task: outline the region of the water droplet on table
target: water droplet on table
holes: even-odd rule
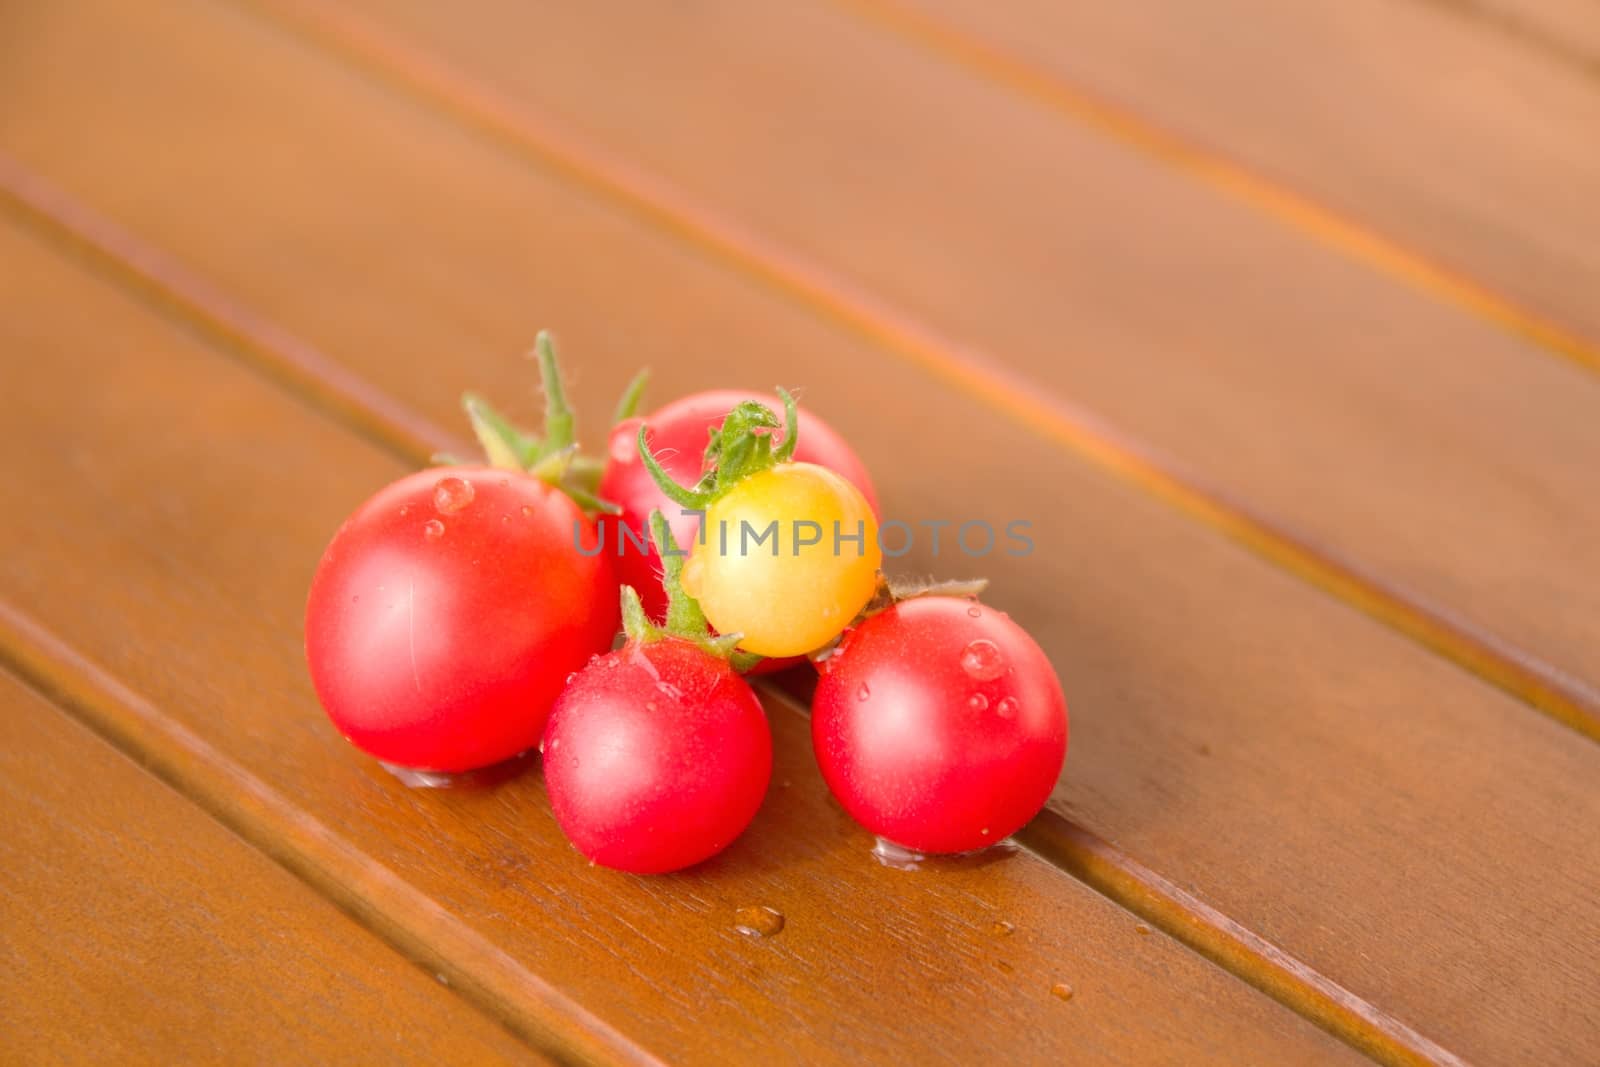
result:
[[[1150,935],[1152,931],[1151,927],[1143,923],[1138,923],[1135,927],[1136,933],[1140,935]]]
[[[735,914],[735,929],[741,934],[754,938],[761,938],[774,936],[783,930],[786,921],[784,916],[772,908],[761,906],[746,906],[738,909]]]
[[[1001,920],[996,920],[992,925],[991,929],[994,934],[998,936],[1008,936],[1012,934],[1015,928],[1013,924],[1007,921]]]
[[[380,765],[404,785],[411,788],[448,788],[457,783],[457,776],[446,772],[439,772],[407,767],[380,761]]]
[[[920,869],[920,865],[926,858],[924,854],[911,850],[879,836],[871,853],[881,865],[898,870],[912,871]]]
[[[1074,994],[1074,990],[1068,983],[1062,982],[1057,982],[1052,986],[1051,991],[1052,995],[1064,1001],[1071,1000]]]

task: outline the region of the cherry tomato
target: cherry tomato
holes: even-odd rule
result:
[[[825,645],[846,627],[875,594],[882,557],[876,519],[866,498],[848,480],[826,468],[806,463],[781,463],[737,482],[706,509],[703,538],[691,545],[681,578],[685,592],[696,599],[711,625],[720,633],[741,633],[740,648],[760,655],[779,657],[801,655]]]
[[[620,421],[610,432],[607,463],[596,495],[621,507],[621,515],[601,517],[606,554],[616,556],[620,544],[623,551],[616,561],[620,581],[637,589],[651,618],[662,619],[666,601],[660,585],[661,559],[648,538],[648,515],[659,508],[668,519],[678,544],[688,546],[696,540],[699,522],[694,515],[683,516],[681,508],[662,494],[639,458],[636,441],[641,420],[636,418]],[[680,484],[693,485],[702,474],[702,459],[710,433],[739,402],[754,400],[776,408],[773,397],[751,392],[722,390],[692,394],[665,406],[644,419],[659,462]],[[861,491],[874,515],[879,514],[877,497],[867,469],[847,443],[820,417],[802,411],[794,460],[816,464],[836,471]],[[634,540],[624,541],[623,527],[632,532]]]
[[[831,790],[850,814],[867,829],[899,845],[923,852],[962,852],[991,845],[1018,830],[1041,809],[1058,780],[1067,748],[1068,718],[1061,686],[1046,656],[1029,635],[1000,612],[961,598],[931,596],[904,601],[860,623],[822,664],[813,702],[812,735],[819,767]]]
[[[770,728],[753,690],[726,662],[686,640],[668,637],[641,643],[632,640],[620,650],[599,657],[575,677],[555,705],[543,745],[545,777],[556,821],[578,850],[599,865],[635,873],[662,873],[696,864],[724,850],[751,822],[766,792],[773,766]]]
[[[566,495],[533,478],[491,468],[439,468],[400,478],[361,506],[336,533],[315,573],[306,612],[306,648],[313,684],[330,719],[354,745],[386,762],[427,770],[458,771],[493,764],[535,746],[566,676],[611,644],[619,624],[618,587],[610,559],[578,552],[576,537],[593,546],[596,527]]]

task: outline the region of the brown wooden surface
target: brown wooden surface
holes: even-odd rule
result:
[[[1058,5],[1028,0],[995,9],[972,0],[912,0],[904,7],[961,30],[1073,88],[1092,92],[1129,108],[1139,119],[1196,140],[1199,146],[1374,232],[1424,260],[1477,281],[1529,311],[1587,336],[1590,348],[1600,353],[1600,312],[1590,295],[1600,283],[1600,203],[1590,194],[1600,180],[1600,148],[1590,134],[1600,123],[1600,80],[1570,61],[1600,44],[1600,14],[1592,0],[1363,0],[1334,4],[1283,5],[1264,0],[1233,0],[1201,7],[1168,0],[1112,5]],[[1317,47],[1285,48],[1293,40],[1315,42]],[[889,0],[879,11],[900,10],[900,0]]]
[[[435,27],[422,7],[374,6],[381,23],[466,79],[314,18],[188,2],[29,8],[0,85],[0,171],[1,408],[7,453],[51,457],[5,468],[23,508],[0,536],[0,650],[235,830],[538,1047],[576,1058],[869,1059],[1318,1062],[1348,1052],[1305,1018],[1384,1061],[1587,1062],[1599,1055],[1600,754],[1590,742],[1161,503],[1148,481],[971,399],[981,380],[918,369],[762,270],[540,148],[549,117],[578,128],[644,191],[686,187],[763,234],[753,247],[794,251],[992,351],[1175,451],[1250,504],[1287,514],[1370,569],[1571,667],[1592,652],[1594,380],[1490,326],[1106,144],[851,15],[735,6],[545,12],[535,33],[510,5]],[[817,779],[796,709],[769,693],[781,769],[759,823],[724,859],[674,879],[629,880],[578,864],[552,825],[535,771],[490,791],[412,794],[348,751],[317,712],[299,660],[299,610],[320,545],[348,508],[458,425],[453,398],[465,386],[524,397],[531,368],[511,357],[541,324],[559,328],[593,440],[610,399],[641,360],[656,365],[658,398],[709,385],[795,385],[861,448],[894,515],[1033,520],[1040,551],[1027,561],[981,560],[996,599],[1036,633],[1063,673],[1074,714],[1072,755],[1053,810],[1026,838],[1044,854],[914,874],[879,869]],[[733,934],[731,912],[753,902],[780,908],[791,921],[770,943]],[[1371,351],[1333,320],[1350,307],[1405,342]],[[1055,175],[1097,209],[1043,199]],[[1121,908],[1183,938],[1222,965],[1204,962]],[[973,569],[919,553],[906,571]]]
[[[629,878],[583,864],[555,829],[536,773],[489,790],[416,793],[353,753],[318,712],[302,667],[297,618],[320,546],[345,512],[403,467],[143,310],[10,226],[0,233],[8,306],[4,343],[37,361],[23,380],[6,382],[12,440],[95,460],[94,472],[69,487],[47,469],[23,473],[19,489],[40,505],[5,532],[0,597],[75,647],[194,734],[342,838],[366,862],[389,870],[652,1054],[697,1062],[742,1062],[758,1055],[798,1063],[857,1055],[971,1062],[999,1044],[1032,1061],[1079,1051],[1110,1060],[1228,1061],[1234,1056],[1340,1059],[1341,1045],[1166,938],[1139,934],[1134,919],[1082,885],[1026,854],[958,871],[906,875],[870,861],[871,842],[830,802],[812,763],[804,719],[785,705],[772,708],[778,755],[772,791],[756,826],[720,859],[679,877]],[[750,904],[775,907],[789,919],[779,938],[755,942],[735,932],[734,911]],[[561,1018],[525,996],[508,1006],[527,1029],[560,1031]],[[71,418],[48,401],[93,374],[101,383]],[[141,618],[140,644],[129,643],[122,619]],[[1059,980],[1077,990],[1070,1004],[1050,995]],[[287,828],[264,816],[257,834],[282,834]],[[262,556],[262,530],[271,527],[272,553]],[[201,793],[212,771],[193,771]],[[470,972],[476,960],[448,960]]]
[[[274,4],[387,65],[391,79],[424,78],[450,106],[494,114],[557,149],[604,151],[628,173],[645,168],[692,203],[825,270],[836,306],[864,287],[940,339],[934,359],[960,360],[968,351],[1023,374],[1020,404],[1049,420],[1053,398],[1082,404],[1170,456],[1172,465],[1258,509],[1276,525],[1365,569],[1381,584],[1460,622],[1507,659],[1549,665],[1535,672],[1583,709],[1590,732],[1600,737],[1600,583],[1571,577],[1600,572],[1600,494],[1592,491],[1600,454],[1600,380],[1507,332],[1208,185],[1192,175],[961,67],[884,26],[827,5],[478,5],[475,18],[423,0],[375,0],[331,21],[323,4]],[[1559,311],[1588,309],[1600,270],[1600,147],[1600,95],[1581,83],[1548,100],[1516,81],[1446,98],[1457,118],[1396,113],[1390,98],[1420,108],[1456,84],[1417,73],[1410,81],[1341,70],[1336,46],[1308,66],[1277,42],[1400,32],[1416,17],[1404,1],[1310,10],[1245,0],[1217,19],[1263,33],[1262,49],[1323,92],[1292,111],[1279,91],[1233,90],[1276,122],[1256,139],[1315,153],[1302,170],[1345,175],[1360,166],[1403,171],[1359,184],[1352,211],[1429,226],[1424,209],[1464,197],[1487,205],[1446,230],[1461,240],[1494,241],[1482,254],[1543,294],[1567,294]],[[1155,80],[1163,68],[1082,43],[1123,38],[1092,23],[1139,19],[1135,5],[1039,5],[1036,20],[1023,5],[972,5],[972,18],[1053,49]],[[1257,38],[1205,34],[1212,8],[1179,4],[1142,16],[1191,61],[1213,63],[1192,77],[1225,94],[1245,69],[1276,86],[1286,79],[1238,54]],[[1225,138],[1261,127],[1179,85],[1148,85],[1196,113],[1192,123]],[[1365,121],[1366,143],[1323,145],[1304,114],[1318,103]],[[1402,39],[1380,48],[1347,45],[1364,62],[1402,64],[1423,47]],[[1539,228],[1556,247],[1542,261],[1522,248]],[[1524,177],[1458,193],[1450,183],[1495,183],[1497,167]],[[1351,22],[1350,30],[1293,23],[1296,18]],[[1485,432],[1512,416],[1521,411],[1516,434]],[[1518,109],[1507,115],[1483,105],[1484,95]],[[1471,145],[1470,166],[1444,165]]]
[[[157,1064],[237,1061],[246,1051],[253,1062],[311,1061],[382,1064],[469,1064],[545,1062],[318,896],[7,674],[0,670],[0,959],[0,1025],[7,1062]]]

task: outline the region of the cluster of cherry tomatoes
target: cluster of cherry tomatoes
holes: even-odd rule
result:
[[[1067,711],[1058,679],[1039,646],[1005,615],[956,590],[897,595],[881,574],[878,501],[866,468],[842,437],[780,390],[781,402],[742,392],[701,392],[638,418],[641,375],[619,406],[603,463],[580,456],[549,337],[537,345],[546,396],[545,428],[538,436],[519,430],[474,396],[464,402],[488,464],[441,466],[401,478],[360,506],[329,543],[310,588],[305,643],[314,686],[333,723],[354,745],[394,767],[451,773],[486,767],[538,746],[554,816],[577,849],[597,864],[641,874],[681,869],[717,854],[750,824],[770,784],[773,746],[765,712],[745,676],[810,661],[818,673],[810,720],[818,767],[841,805],[871,832],[913,851],[951,853],[987,847],[1015,832],[1041,808],[1059,777],[1067,744]]]

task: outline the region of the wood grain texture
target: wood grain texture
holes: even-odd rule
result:
[[[51,114],[115,130],[126,142],[65,145],[40,128],[12,126],[3,143],[330,355],[441,422],[453,418],[451,395],[468,384],[508,397],[527,387],[528,366],[507,358],[539,324],[559,325],[591,426],[640,358],[657,364],[661,395],[710,384],[814,384],[808,400],[855,440],[882,480],[889,512],[920,517],[1034,518],[1039,550],[1026,564],[985,559],[997,600],[1035,631],[1064,674],[1074,710],[1073,754],[1056,804],[1168,878],[1454,1050],[1483,1059],[1526,1059],[1596,1045],[1595,960],[1582,948],[1600,929],[1595,883],[1596,751],[1405,643],[1067,457],[1043,451],[1023,429],[977,412],[960,392],[923,380],[583,192],[552,179],[234,13],[176,7],[119,75],[95,42],[143,32],[115,21],[65,35],[81,68],[105,72],[93,90],[34,91]],[[156,135],[182,150],[131,166],[130,146]],[[923,548],[904,564],[955,575],[956,561]],[[376,484],[382,473],[350,465],[350,485]],[[927,434],[928,427],[968,427],[969,439]],[[314,545],[318,529],[310,518],[298,538]],[[749,365],[730,371],[727,353],[744,353]],[[1004,460],[1029,455],[1025,471]]]
[[[16,472],[30,513],[0,535],[0,598],[72,640],[82,652],[276,795],[295,798],[304,813],[530,970],[655,1053],[675,1062],[971,1061],[992,1054],[1035,1063],[1076,1053],[1113,1062],[1350,1060],[1349,1049],[1166,938],[1141,935],[1130,915],[1027,853],[943,873],[889,871],[869,859],[869,840],[830,802],[810,758],[805,720],[782,704],[771,707],[778,753],[772,792],[754,828],[721,858],[684,875],[643,880],[584,865],[558,833],[535,772],[483,790],[411,792],[347,747],[319,712],[303,669],[298,619],[311,569],[329,532],[355,503],[402,467],[43,248],[10,227],[0,237],[6,302],[0,342],[30,369],[7,363],[5,430],[61,462]],[[734,911],[752,903],[778,908],[789,921],[779,937],[754,941],[734,931]],[[93,381],[70,416],[52,401],[71,385]],[[1070,1004],[1050,995],[1060,980],[1077,990]]]
[[[945,356],[959,360],[966,344],[1049,395],[1072,398],[1152,444],[1172,466],[1228,499],[1245,501],[1336,559],[1348,559],[1436,619],[1458,620],[1496,660],[1532,665],[1540,681],[1510,687],[1570,720],[1600,716],[1600,585],[1569,576],[1600,572],[1600,504],[1591,473],[1600,462],[1600,381],[1425,293],[1405,286],[1169,167],[841,11],[708,3],[685,8],[590,5],[549,10],[486,4],[475,19],[448,18],[428,4],[368,4],[357,23],[420,54],[429,78],[456,86],[451,108],[480,106],[527,117],[538,134],[596,144],[834,275],[842,292],[861,284],[943,337]],[[1560,233],[1588,233],[1593,200],[1573,191],[1530,195]],[[1547,171],[1577,190],[1591,186],[1581,138],[1568,139]],[[1457,657],[1474,666],[1486,657],[1469,647]],[[1564,694],[1546,705],[1540,684]]]
[[[5,672],[0,671],[0,959],[0,1023],[7,1063],[120,1064],[221,1063],[481,1064],[546,1062],[426,974]]]
[[[1286,6],[1258,0],[1234,0],[1202,8],[1162,0],[1144,0],[1109,10],[1026,1],[999,9],[960,0],[912,0],[907,4],[1075,85],[1122,103],[1157,126],[1172,129],[1385,235],[1446,267],[1451,267],[1600,343],[1600,316],[1588,295],[1600,281],[1600,211],[1589,192],[1600,179],[1600,151],[1589,134],[1600,122],[1600,82],[1494,28],[1516,25],[1582,49],[1579,36],[1513,12],[1514,3],[1443,0],[1364,0],[1336,5]],[[1582,0],[1594,32],[1600,32],[1600,9]],[[1577,18],[1546,5],[1553,20]]]
[[[1488,32],[1500,34],[1511,44],[1527,49],[1549,61],[1562,64],[1600,84],[1600,6],[1593,0],[1415,0],[1476,24]]]

